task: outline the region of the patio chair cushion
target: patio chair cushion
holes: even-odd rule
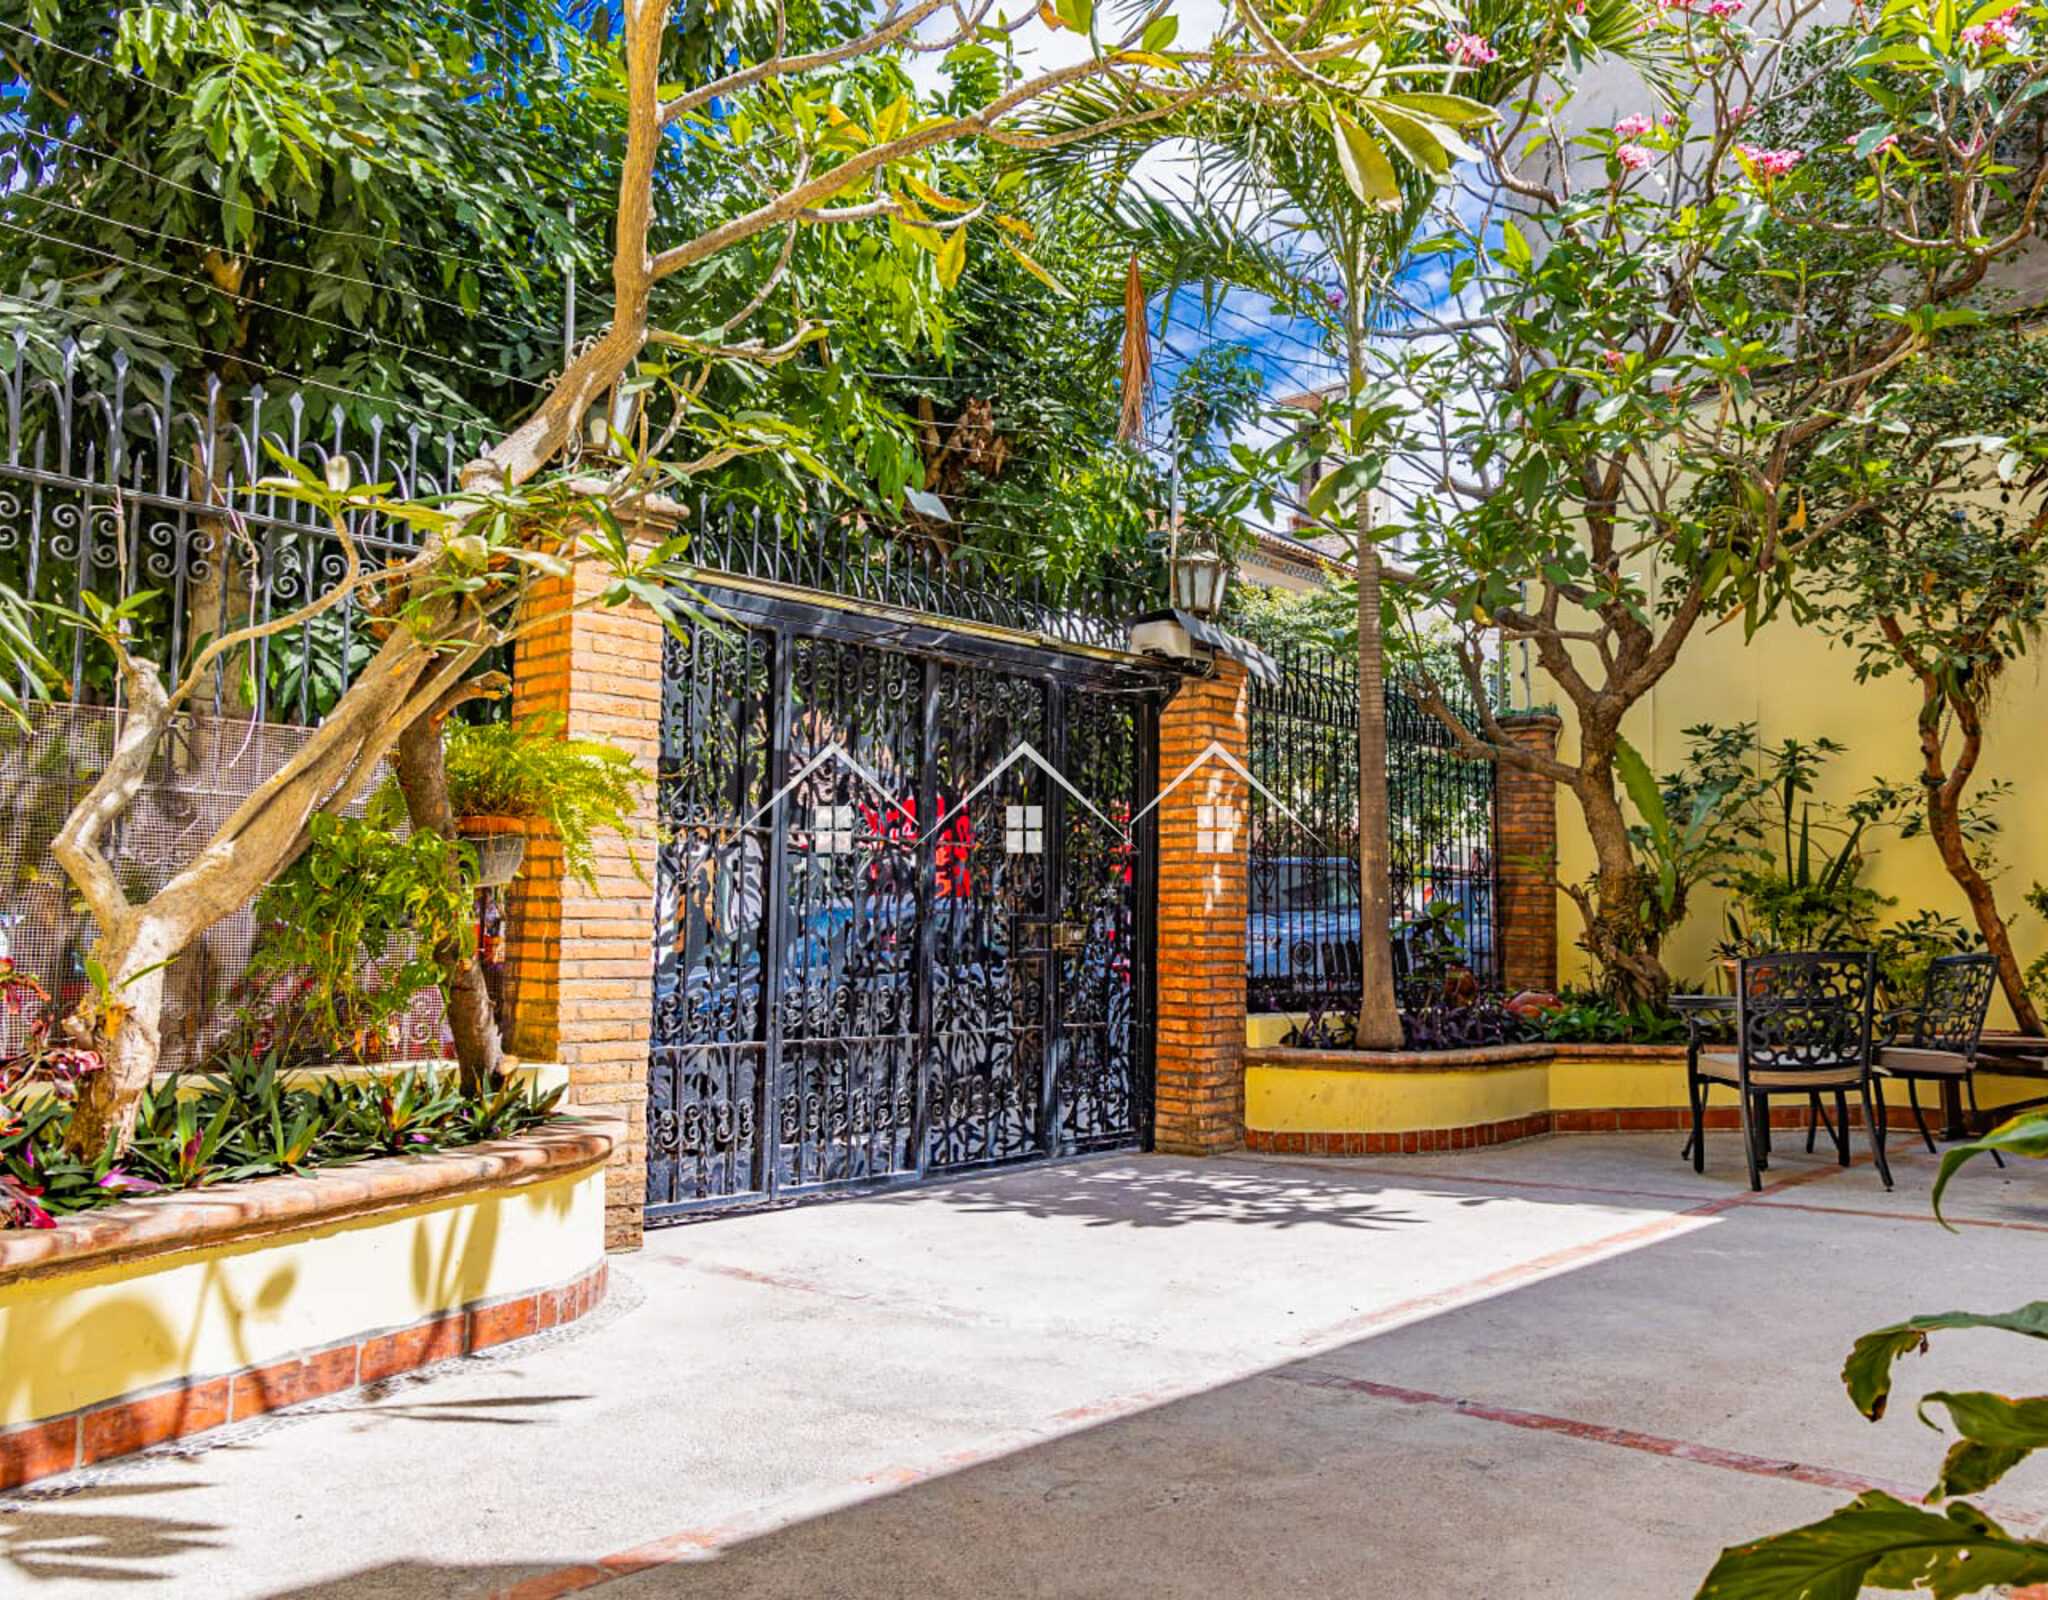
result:
[[[1856,1087],[1863,1075],[1858,1067],[1848,1066],[1814,1068],[1810,1070],[1754,1070],[1747,1081],[1753,1090],[1813,1090]],[[1733,1051],[1700,1052],[1697,1071],[1700,1077],[1732,1085],[1740,1083],[1737,1055]]]
[[[1966,1056],[1953,1052],[1905,1047],[1883,1047],[1876,1055],[1876,1069],[1887,1074],[1959,1078],[1967,1076],[1972,1068]]]

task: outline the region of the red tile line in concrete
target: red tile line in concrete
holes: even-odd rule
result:
[[[924,1465],[883,1468],[854,1480],[835,1491],[797,1503],[757,1507],[728,1522],[680,1531],[618,1553],[532,1577],[492,1593],[491,1600],[555,1600],[665,1565],[704,1557],[729,1544],[771,1533],[809,1516],[866,1499],[868,1491],[902,1489],[1060,1437],[1073,1428],[1108,1422],[1205,1392],[1207,1385],[1180,1392],[1122,1396],[1057,1414],[1045,1424],[937,1457]],[[1760,1191],[1744,1191],[1698,1203],[1687,1210],[1490,1273],[1453,1288],[1412,1299],[1308,1336],[1298,1343],[1311,1347],[1434,1309],[1448,1309],[1517,1282],[1543,1277],[1583,1260],[1635,1244],[1845,1171],[1833,1164],[1779,1178]],[[1878,1486],[1909,1500],[1915,1491],[1826,1468],[1771,1462],[1733,1452],[1557,1418],[1542,1418],[1546,1429],[1609,1444],[1637,1440],[1671,1447],[1656,1452],[1697,1464],[1731,1468],[1738,1459],[1777,1467],[1771,1475],[1821,1482],[1799,1474],[1832,1474],[1826,1485],[1856,1490]],[[731,1275],[766,1284],[830,1293],[824,1286],[731,1268]],[[1464,1403],[1415,1391],[1393,1391],[1393,1397],[1411,1393],[1455,1407]],[[1532,1419],[1527,1426],[1538,1426],[1539,1413],[1511,1413]],[[1284,1368],[1258,1376],[1286,1378]],[[1500,1414],[1482,1420],[1507,1421],[1505,1407]],[[2011,1518],[2022,1526],[2031,1518]]]
[[[1794,1481],[1853,1494],[1882,1492],[1909,1503],[1919,1501],[1925,1492],[1917,1487],[1828,1467],[1758,1456],[1745,1452],[1418,1390],[1333,1373],[1281,1370],[1263,1375],[1271,1379],[1319,1389],[1353,1393],[1406,1406],[1444,1411],[1462,1417],[1569,1438],[1780,1481]],[[1986,1505],[2007,1527],[2029,1528],[2045,1520],[2037,1510]]]

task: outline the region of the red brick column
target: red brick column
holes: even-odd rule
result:
[[[1496,778],[1496,835],[1499,894],[1498,920],[1504,983],[1509,994],[1524,990],[1553,991],[1557,983],[1556,786],[1550,779],[1501,763]],[[1503,727],[1519,745],[1554,757],[1562,720],[1548,713],[1528,713],[1502,718]]]
[[[517,718],[551,712],[563,717],[565,737],[604,740],[628,752],[646,777],[632,842],[606,832],[596,837],[596,892],[565,876],[559,842],[545,833],[530,839],[526,861],[510,895],[506,984],[509,1050],[526,1059],[559,1061],[567,1067],[574,1102],[610,1109],[626,1120],[627,1135],[615,1148],[607,1175],[607,1246],[634,1249],[641,1240],[645,1195],[646,1083],[653,997],[655,783],[662,688],[660,623],[645,609],[571,609],[570,596],[587,603],[603,586],[600,575],[580,564],[574,578],[537,583],[528,603],[549,619],[515,645],[513,712]]]
[[[1162,1153],[1209,1154],[1239,1147],[1245,1126],[1241,1056],[1245,1043],[1247,872],[1246,784],[1229,766],[1212,759],[1159,804],[1158,971],[1155,1144]],[[1184,683],[1160,715],[1159,782],[1164,789],[1214,741],[1245,762],[1248,750],[1248,691],[1244,667],[1219,659],[1212,677]],[[1198,834],[1202,807],[1226,809],[1209,820],[1233,824],[1228,850],[1203,852]]]

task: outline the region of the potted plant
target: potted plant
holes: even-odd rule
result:
[[[510,881],[522,863],[526,839],[537,822],[560,838],[565,872],[595,889],[594,833],[603,828],[627,836],[643,779],[626,753],[601,741],[564,739],[560,716],[544,715],[513,722],[449,725],[443,739],[450,805],[461,834],[478,852],[480,884],[496,886]]]

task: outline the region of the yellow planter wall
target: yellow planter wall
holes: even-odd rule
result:
[[[406,1327],[470,1304],[567,1282],[603,1260],[604,1172],[597,1166],[514,1189],[471,1192],[419,1206],[270,1236],[0,1284],[0,1428],[85,1407],[159,1384],[228,1373],[380,1330]]]
[[[1550,1061],[1517,1062],[1477,1068],[1360,1068],[1249,1064],[1245,1071],[1247,1129],[1265,1133],[1397,1133],[1478,1127],[1551,1112],[1627,1110],[1680,1110],[1688,1107],[1684,1060],[1575,1058],[1563,1054]],[[1985,1110],[2043,1094],[2041,1080],[2001,1076],[1985,1070],[1977,1076],[1978,1097]],[[1911,1137],[1907,1090],[1901,1082],[1884,1085],[1896,1136]],[[1939,1089],[1924,1085],[1920,1099],[1932,1125],[1938,1113]],[[1734,1091],[1718,1086],[1710,1091],[1709,1105],[1733,1106]]]

